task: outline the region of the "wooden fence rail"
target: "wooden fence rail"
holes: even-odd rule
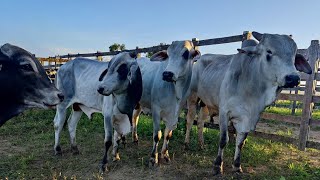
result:
[[[306,49],[298,49],[298,53],[299,53],[305,56],[313,70],[311,75],[301,73],[301,80],[305,81],[305,84],[295,88],[285,89],[287,93],[283,93],[284,91],[278,96],[277,100],[289,100],[294,102],[294,105],[292,109],[292,114],[294,114],[296,101],[300,101],[303,104],[301,116],[283,115],[268,113],[262,113],[260,118],[278,120],[284,122],[300,125],[299,139],[284,137],[284,142],[288,142],[296,144],[300,150],[305,150],[306,147],[311,147],[320,148],[320,143],[309,141],[309,132],[311,126],[320,126],[320,120],[312,119],[312,111],[315,103],[320,103],[320,96],[316,96],[316,90],[320,91],[320,87],[317,87],[316,82],[320,80],[319,65],[320,49],[319,40],[312,40],[310,46]],[[48,69],[52,68],[57,69],[64,63],[76,57],[92,57],[111,56],[119,53],[122,51],[117,51],[113,52],[102,52],[78,54],[69,54],[39,59],[43,62],[46,61],[50,64],[44,67]],[[243,34],[234,36],[202,40],[198,40],[195,38],[191,39],[195,46],[203,46],[239,42],[251,38],[251,33],[244,30]],[[123,51],[140,53],[155,52],[165,50],[169,47],[169,44],[159,44],[161,45],[145,48],[139,48],[128,50]],[[280,136],[278,135],[274,135],[258,132],[253,133],[262,137]],[[206,124],[206,127],[215,127],[217,125]],[[288,91],[294,91],[294,94],[288,93]],[[50,63],[52,62],[56,63],[53,65]]]

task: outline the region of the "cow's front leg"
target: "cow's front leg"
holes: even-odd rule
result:
[[[132,139],[133,143],[138,144],[138,140],[137,127],[139,119],[139,115],[140,115],[142,109],[141,106],[137,106],[133,113],[132,128]]]
[[[161,152],[161,159],[163,159],[167,162],[171,161],[170,160],[169,152],[168,151],[168,147],[169,141],[172,136],[172,130],[169,130],[167,127],[165,130],[164,136],[164,140]]]
[[[74,108],[68,120],[68,127],[70,136],[71,150],[74,156],[75,155],[79,154],[79,151],[76,142],[76,131],[77,125],[81,117],[82,113],[83,112],[79,109],[76,109]]]
[[[241,160],[240,162],[241,156],[241,151],[244,145],[246,137],[247,137],[248,133],[238,133],[237,131],[236,142],[236,147],[233,166],[233,171],[237,173],[241,173],[243,172],[241,166]]]
[[[55,155],[61,155],[62,153],[61,147],[60,144],[60,134],[62,130],[64,123],[66,119],[66,107],[62,105],[58,105],[56,112],[56,114],[54,120],[55,139],[54,149]]]
[[[105,116],[104,119],[105,136],[104,145],[105,143],[105,151],[104,156],[100,164],[100,170],[103,172],[107,171],[108,154],[108,151],[112,144],[112,131],[113,127],[112,126],[111,117],[109,116]]]
[[[229,140],[228,131],[228,120],[227,113],[220,113],[219,117],[220,137],[219,145],[218,154],[214,162],[213,173],[215,175],[222,174],[223,172],[223,155],[224,149]]]
[[[151,165],[154,166],[158,164],[158,144],[161,138],[162,134],[160,128],[160,117],[159,113],[156,112],[152,114],[153,118],[153,148],[151,153],[150,162]]]
[[[114,139],[113,143],[114,141],[112,154],[113,156],[113,161],[117,161],[121,159],[120,158],[118,148],[120,141],[122,137],[115,129],[114,131],[114,135],[113,139]]]

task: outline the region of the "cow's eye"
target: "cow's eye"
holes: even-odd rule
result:
[[[187,50],[182,54],[184,55],[182,55],[184,59],[188,60],[189,58],[189,51]]]
[[[267,61],[270,61],[272,58],[272,51],[271,50],[267,50],[267,54],[266,57]]]
[[[126,64],[122,64],[122,66],[121,64],[117,71],[119,75],[119,79],[121,80],[125,80],[127,77],[128,72],[128,68],[127,68]]]
[[[21,69],[22,69],[26,71],[33,71],[33,69],[31,65],[29,64],[24,64],[26,65],[21,65]]]

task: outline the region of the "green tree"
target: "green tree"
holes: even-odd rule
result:
[[[121,51],[126,49],[125,44],[121,44],[115,43],[110,46],[109,47],[109,51],[112,52],[117,51]]]

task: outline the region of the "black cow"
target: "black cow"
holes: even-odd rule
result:
[[[53,107],[62,101],[64,97],[62,93],[56,89],[54,85],[47,76],[45,71],[34,55],[19,47],[10,44],[6,44],[0,47],[0,127],[11,118],[22,112],[28,108],[32,108],[34,107],[47,109]]]

